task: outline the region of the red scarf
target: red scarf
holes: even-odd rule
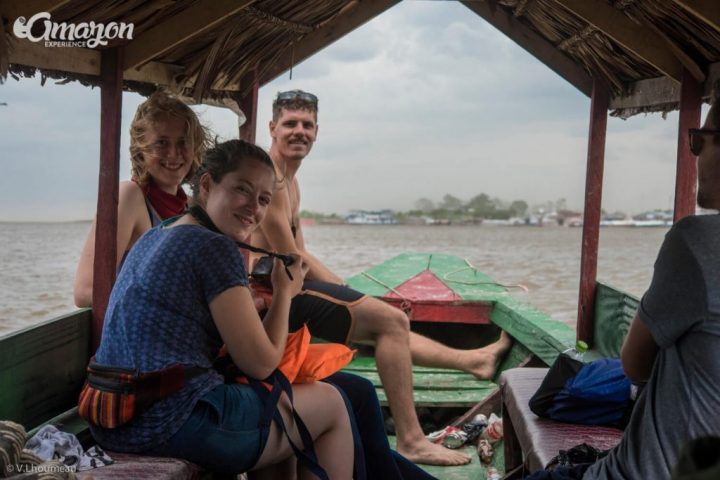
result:
[[[184,212],[187,207],[187,196],[183,189],[179,186],[175,195],[172,195],[162,190],[151,180],[148,184],[141,188],[145,196],[150,202],[152,206],[158,214],[163,220],[180,215]]]

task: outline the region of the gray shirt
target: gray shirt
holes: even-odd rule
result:
[[[592,466],[584,475],[583,479],[669,479],[681,448],[690,440],[701,436],[720,435],[720,215],[688,217],[677,223],[667,234],[655,264],[653,280],[640,305],[639,318],[650,331],[659,349],[648,384],[637,402],[621,443],[604,459]]]

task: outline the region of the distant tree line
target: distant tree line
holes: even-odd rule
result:
[[[485,193],[481,193],[464,202],[460,199],[450,194],[446,194],[439,203],[427,198],[420,198],[415,203],[415,209],[408,211],[404,215],[413,216],[428,216],[438,219],[447,219],[451,220],[472,218],[477,219],[508,219],[512,217],[523,217],[528,213],[529,205],[525,200],[515,200],[509,203],[498,198],[492,198]]]

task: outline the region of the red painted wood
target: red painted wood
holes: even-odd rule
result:
[[[689,149],[688,129],[697,128],[700,124],[703,86],[685,69],[682,77],[679,122],[676,179],[674,210],[674,221],[676,222],[684,217],[695,213],[697,186],[697,165],[696,158]]]
[[[395,292],[390,291],[383,296],[387,298],[404,298],[412,300],[419,299],[423,300],[450,301],[462,300],[462,297],[458,295],[429,270],[425,270],[393,289],[401,295],[399,297]]]
[[[241,139],[254,144],[256,140],[257,120],[258,95],[259,87],[259,81],[256,67],[250,73],[246,81],[248,83],[249,93],[242,98],[240,106],[242,111],[246,117],[246,121],[240,128],[240,137]]]
[[[477,324],[489,324],[492,307],[489,303],[464,300],[445,284],[431,270],[424,270],[387,293],[381,298],[386,302],[406,312],[411,321],[426,322]]]
[[[592,345],[594,322],[594,309],[596,285],[597,263],[601,209],[604,158],[609,100],[607,88],[594,79],[591,101],[590,121],[584,210],[581,261],[581,274],[579,290],[577,329],[577,337]]]
[[[410,310],[409,317],[411,321],[424,322],[447,323],[478,324],[491,324],[490,317],[492,309],[492,304],[473,301],[462,300],[458,301],[435,301],[409,300]],[[405,306],[403,299],[382,297],[382,300],[401,310]]]
[[[97,212],[97,225],[95,239],[95,252],[93,282],[93,318],[92,329],[93,351],[98,347],[102,330],[103,320],[110,294],[115,278],[117,255],[117,212],[119,180],[119,162],[122,95],[122,51],[119,47],[101,51],[101,80],[100,161]]]

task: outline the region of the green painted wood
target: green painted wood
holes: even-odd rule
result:
[[[79,392],[85,377],[86,369],[90,354],[90,338],[91,310],[85,309],[10,334],[0,338],[0,419],[15,421],[30,429],[76,406]]]
[[[470,407],[481,401],[498,388],[494,382],[478,380],[471,375],[453,370],[421,367],[413,367],[413,377],[414,397],[416,406],[441,407]],[[361,376],[372,382],[376,388],[376,392],[382,405],[387,406],[387,398],[375,366],[375,358],[365,357],[358,357],[343,370]]]
[[[381,264],[367,270],[365,272],[388,286],[384,286],[362,274],[362,273],[349,278],[346,281],[349,286],[367,295],[380,297],[386,294],[389,290],[387,287],[395,288],[426,269],[430,258],[430,254],[424,253],[405,253],[397,256]]]
[[[461,407],[468,408],[481,401],[495,390],[497,387],[491,388],[472,390],[455,391],[449,390],[414,390],[414,402],[416,407]],[[383,389],[376,388],[376,392],[381,405],[388,406],[387,397]]]
[[[559,353],[575,344],[575,331],[566,324],[554,320],[546,314],[527,304],[510,297],[497,301],[491,315],[491,320],[523,345],[548,365],[552,364]]]
[[[593,348],[602,357],[619,358],[620,352],[625,336],[636,313],[639,305],[639,299],[604,283],[597,282],[595,305],[594,337]]]
[[[365,371],[369,371],[373,372],[377,370],[375,358],[373,357],[355,357],[354,359],[345,369],[352,373]],[[413,366],[413,373],[441,373],[446,372],[459,373],[455,370],[431,367]]]
[[[413,386],[415,390],[475,390],[498,387],[495,383],[487,380],[479,380],[469,374],[451,370],[450,371],[437,373],[418,373],[413,370]],[[377,387],[381,387],[382,383],[377,372],[366,371],[360,372],[354,371],[351,373],[356,373],[370,381]]]
[[[456,256],[437,254],[432,254],[430,260],[430,270],[446,285],[465,300],[494,300],[508,294],[505,288],[498,285],[494,279],[475,268],[464,259]]]
[[[499,379],[499,377],[503,371],[510,369],[519,367],[521,363],[527,359],[532,353],[525,345],[518,341],[514,341],[513,345],[501,361],[497,368],[496,373],[493,379],[496,383]]]
[[[467,445],[458,450],[471,458],[471,463],[465,465],[454,467],[447,467],[423,465],[418,466],[431,475],[441,480],[481,480],[486,478],[486,466],[481,463],[478,457],[475,445]],[[491,465],[498,469],[501,475],[504,474],[504,450],[502,441],[494,445],[495,452]],[[397,438],[389,435],[388,439],[392,448],[395,449],[397,444]]]

